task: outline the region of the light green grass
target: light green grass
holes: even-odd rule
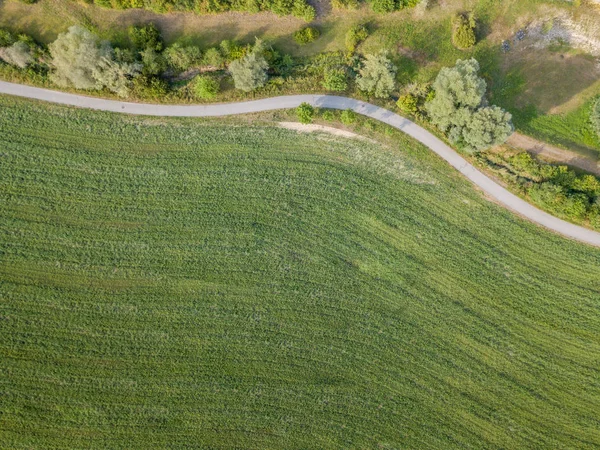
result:
[[[554,236],[487,201],[446,164],[398,133],[387,147],[322,135],[301,135],[266,125],[247,125],[244,118],[208,121],[137,118],[45,105],[2,97],[0,105],[0,448],[84,448],[339,449],[596,448],[600,443],[600,367],[600,251]]]

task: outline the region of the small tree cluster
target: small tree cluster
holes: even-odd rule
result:
[[[473,12],[469,13],[464,13],[456,15],[453,20],[453,32],[452,36],[453,44],[459,49],[467,49],[473,47],[476,42],[476,20]]]
[[[157,52],[163,51],[164,45],[160,32],[154,23],[150,23],[142,26],[131,26],[128,31],[130,39],[133,45],[140,51],[151,49]]]
[[[293,35],[293,37],[296,42],[301,45],[307,44],[316,40],[320,35],[319,30],[313,27],[306,27],[296,31]]]
[[[363,91],[378,98],[386,98],[390,96],[395,87],[395,82],[396,68],[384,53],[375,55],[370,54],[366,56],[363,66],[359,71],[356,81],[358,88]]]
[[[345,39],[345,45],[347,50],[352,53],[355,52],[358,45],[365,40],[370,35],[366,26],[362,24],[358,24],[351,27],[346,34]]]
[[[443,68],[438,75],[433,85],[435,96],[425,104],[425,108],[431,119],[432,123],[445,133],[451,141],[469,151],[479,151],[504,142],[512,133],[511,115],[500,108],[495,106],[489,107],[483,105],[486,88],[486,82],[478,76],[479,64],[475,59],[457,61],[456,67],[450,68]]]

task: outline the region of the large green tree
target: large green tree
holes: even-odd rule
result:
[[[486,87],[486,83],[478,74],[480,66],[474,58],[467,60],[458,60],[455,67],[442,69],[433,84],[435,96],[425,104],[425,109],[433,124],[446,134],[451,141],[469,151],[478,151],[504,142],[512,132],[511,115],[498,107],[484,107]]]

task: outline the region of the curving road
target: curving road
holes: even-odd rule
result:
[[[295,108],[304,101],[317,107],[346,110],[350,109],[358,113],[380,121],[406,133],[426,146],[450,164],[488,195],[509,209],[534,222],[567,237],[589,244],[600,247],[600,233],[566,222],[538,209],[510,192],[474,167],[449,146],[426,130],[412,122],[386,109],[364,102],[344,97],[325,95],[302,95],[284,96],[230,104],[198,105],[168,105],[133,103],[89,97],[0,81],[0,93],[72,106],[106,111],[153,116],[203,117],[232,115],[282,109]]]

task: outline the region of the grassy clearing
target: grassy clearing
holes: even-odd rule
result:
[[[444,448],[596,448],[600,443],[599,305],[600,251],[555,236],[486,201],[468,183],[427,151],[398,133],[390,137],[388,146],[249,124],[242,118],[220,121],[133,118],[4,98],[0,98],[0,321],[0,448]]]

